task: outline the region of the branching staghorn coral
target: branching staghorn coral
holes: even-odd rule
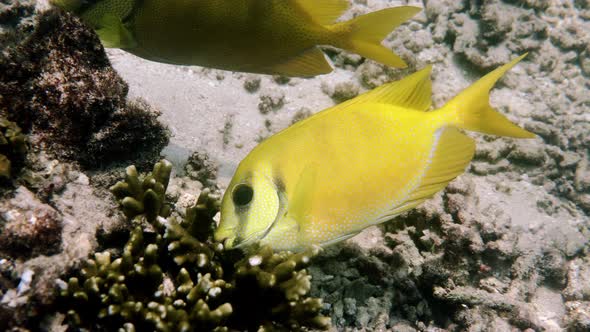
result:
[[[194,207],[187,209],[185,217],[170,216],[170,207],[166,208],[165,195],[172,165],[164,160],[155,165],[152,173],[141,177],[133,167],[127,167],[125,181],[120,182],[111,188],[129,219],[145,217],[151,227],[138,226],[131,231],[126,245],[120,250],[112,249],[96,253],[78,274],[62,285],[62,305],[67,314],[69,324],[79,328],[131,331],[153,330],[158,331],[219,331],[252,330],[265,331],[302,330],[306,328],[327,329],[331,320],[319,314],[323,306],[321,299],[308,297],[311,278],[306,269],[312,257],[318,254],[318,248],[295,254],[287,252],[274,253],[269,247],[253,248],[246,254],[234,251],[224,251],[221,244],[213,242],[211,237],[215,223],[213,218],[219,209],[219,198],[206,189],[201,193]]]
[[[154,165],[152,173],[142,178],[141,179],[135,166],[130,166],[126,168],[126,173],[125,180],[119,182],[110,188],[111,192],[120,200],[121,206],[123,211],[128,218],[132,218],[143,213],[149,222],[153,223],[158,216],[166,217],[170,215],[170,207],[165,204],[165,192],[169,182],[172,164],[166,160],[162,160]]]

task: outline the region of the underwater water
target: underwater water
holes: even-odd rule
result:
[[[391,7],[412,5],[423,9],[389,35],[383,43],[409,65],[401,70],[334,47],[323,48],[335,71],[310,78],[235,72],[196,66],[181,66],[150,61],[116,48],[103,49],[95,32],[69,13],[49,9],[47,1],[0,0],[0,283],[0,330],[176,331],[239,330],[426,331],[590,331],[590,111],[590,2],[574,0],[392,1],[382,0],[353,0],[341,20]],[[213,238],[222,198],[240,162],[261,142],[298,121],[392,81],[397,81],[432,64],[432,109],[438,109],[481,77],[528,51],[528,56],[505,74],[490,92],[490,104],[514,123],[538,136],[525,140],[468,132],[476,144],[473,161],[443,190],[410,211],[337,244],[293,254],[254,247],[245,252],[224,250]],[[390,150],[363,157],[372,165]]]

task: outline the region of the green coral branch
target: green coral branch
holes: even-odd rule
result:
[[[156,164],[151,174],[141,177],[133,166],[127,168],[125,179],[111,188],[114,195],[120,200],[122,209],[130,219],[142,214],[156,228],[148,231],[138,226],[130,232],[128,241],[123,248],[99,252],[89,259],[79,273],[62,286],[61,294],[63,310],[67,313],[69,324],[75,327],[125,331],[215,331],[248,330],[270,331],[283,330],[327,329],[330,325],[330,318],[321,315],[322,299],[308,298],[312,280],[305,269],[319,252],[317,247],[301,253],[275,252],[269,247],[251,248],[248,255],[237,252],[224,251],[222,245],[211,240],[215,225],[213,217],[219,210],[220,197],[207,190],[202,191],[195,206],[187,210],[184,218],[170,217],[170,208],[166,209],[165,192],[170,178],[171,164],[164,160]]]
[[[146,219],[152,224],[158,216],[164,217],[168,217],[171,212],[170,206],[165,203],[165,194],[169,181],[172,168],[172,164],[166,160],[162,160],[155,164],[152,172],[142,178],[138,173],[135,166],[130,166],[126,168],[125,181],[120,181],[109,189],[119,200],[123,211],[126,216],[131,219],[139,215],[145,215]]]
[[[17,164],[23,161],[28,149],[27,146],[27,138],[22,132],[20,128],[16,123],[9,121],[4,117],[0,115],[0,179],[10,179],[14,174],[15,163]]]

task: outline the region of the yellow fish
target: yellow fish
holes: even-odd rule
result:
[[[381,45],[381,41],[394,29],[420,11],[419,7],[405,6],[386,9],[360,16],[345,22],[335,22],[349,6],[348,0],[93,0],[51,0],[53,4],[76,13],[88,24],[95,29],[106,47],[120,48],[148,60],[181,65],[195,65],[235,71],[305,77],[329,73],[333,69],[317,45],[331,45],[347,50],[392,67],[406,67],[405,62],[390,50]]]
[[[488,74],[455,97],[440,109],[428,111],[431,104],[430,66],[399,81],[387,84],[354,99],[328,109],[300,122],[269,138],[254,148],[240,164],[223,198],[220,223],[215,235],[216,241],[225,241],[227,248],[243,246],[256,242],[281,250],[300,250],[311,245],[327,245],[349,238],[369,226],[381,223],[415,207],[441,190],[454,178],[462,174],[474,155],[475,145],[474,140],[462,133],[461,129],[496,135],[532,139],[535,135],[515,125],[489,105],[489,91],[498,79],[525,56],[526,54]]]

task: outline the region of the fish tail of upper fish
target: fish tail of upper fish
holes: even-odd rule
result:
[[[422,8],[410,6],[401,6],[399,7],[389,8],[359,16],[351,20],[334,24],[327,27],[334,32],[335,40],[331,41],[330,44],[361,55],[370,59],[392,67],[403,68],[407,66],[404,60],[401,58],[390,49],[380,43],[397,27],[418,13]]]
[[[489,73],[475,83],[464,90],[451,100],[441,109],[441,113],[451,125],[464,129],[492,135],[503,136],[518,138],[533,138],[537,136],[513,123],[489,104],[489,94],[491,89],[500,78],[528,54],[525,54],[519,57]]]

